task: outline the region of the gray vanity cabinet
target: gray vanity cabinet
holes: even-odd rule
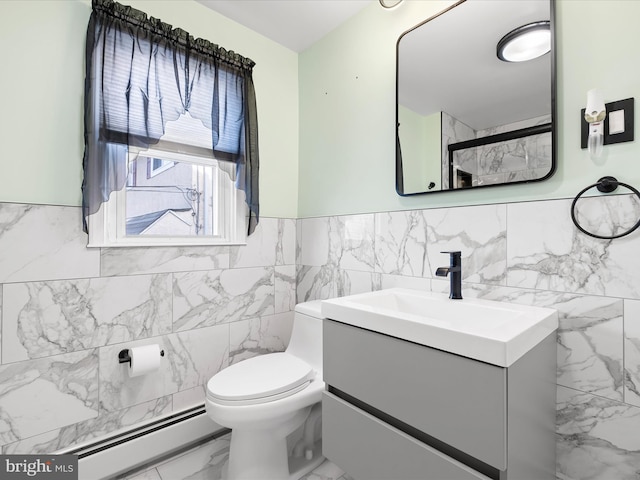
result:
[[[357,480],[413,480],[422,479],[445,480],[484,479],[509,480],[542,480],[555,478],[555,381],[556,349],[555,334],[550,335],[508,368],[500,367],[331,320],[325,319],[323,330],[324,379],[328,387],[323,397],[323,449],[325,455]]]

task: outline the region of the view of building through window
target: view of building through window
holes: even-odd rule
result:
[[[201,235],[216,235],[215,226],[214,198],[216,170],[214,166],[168,160],[160,158],[138,155],[130,165],[126,193],[126,235],[173,235],[178,236]]]
[[[203,126],[201,122],[185,114],[175,121],[167,123],[165,133],[158,144],[151,149],[141,152],[130,150],[127,183],[125,191],[125,219],[127,236],[220,236],[225,216],[224,208],[228,209],[231,203],[228,193],[235,191],[232,180],[235,176],[235,164],[228,162],[219,162],[210,156],[211,132]]]

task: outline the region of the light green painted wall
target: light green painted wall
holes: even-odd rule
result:
[[[260,130],[262,214],[266,216],[300,217],[569,197],[604,175],[614,175],[630,185],[640,185],[640,149],[637,142],[608,146],[603,157],[595,162],[579,146],[579,114],[589,88],[602,88],[606,102],[640,95],[640,68],[635,47],[640,43],[640,2],[623,0],[557,1],[559,167],[555,176],[544,183],[402,198],[396,195],[394,184],[395,128],[395,43],[400,34],[453,2],[408,0],[394,10],[384,10],[375,2],[299,56],[195,2],[175,0],[135,0],[128,3],[170,23],[254,59]],[[0,76],[0,202],[80,205],[84,60],[84,38],[90,10],[89,0],[1,0],[0,5],[0,53],[4,75]],[[599,35],[585,35],[585,25],[598,25]]]
[[[519,201],[574,197],[580,190],[605,175],[614,175],[621,181],[640,187],[640,141],[607,146],[601,159],[594,161],[580,147],[580,109],[585,105],[587,89],[597,87],[601,89],[607,102],[631,97],[640,98],[640,65],[636,48],[640,43],[640,1],[614,0],[558,0],[556,7],[557,20],[558,144],[558,170],[550,180],[541,183],[457,192],[449,192],[404,198],[396,195],[394,186],[395,130],[395,44],[400,34],[453,2],[408,0],[393,10],[383,10],[376,2],[300,55],[300,147],[299,216],[303,217]],[[598,35],[587,35],[586,31],[595,25]],[[640,134],[636,113],[636,138]]]
[[[435,183],[435,188],[440,189],[441,179],[441,112],[425,116],[419,114],[399,104],[398,113],[399,133],[403,168],[404,192],[422,192],[427,190],[427,186],[431,182]]]
[[[0,55],[3,73],[0,77],[0,98],[2,109],[0,116],[0,202],[10,202],[65,205],[81,205],[80,189],[82,174],[83,132],[84,45],[90,10],[90,0],[24,0],[0,0]],[[281,46],[195,2],[176,0],[124,0],[123,4],[130,5],[177,27],[183,28],[196,37],[204,38],[256,61],[254,76],[259,115],[261,215],[277,217],[296,217],[298,193],[298,54]]]
[[[83,147],[83,58],[85,32],[90,10],[89,4],[69,1],[54,2],[48,1],[0,1],[0,56],[2,63],[2,73],[0,77],[0,98],[2,109],[0,116],[0,202],[48,203],[79,206]]]

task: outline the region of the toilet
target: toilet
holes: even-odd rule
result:
[[[254,357],[232,365],[213,376],[208,382],[205,401],[207,414],[219,425],[232,429],[228,468],[226,480],[297,480],[323,462],[319,441],[314,443],[314,434],[319,431],[320,403],[325,384],[322,380],[322,319],[320,313],[320,300],[298,304],[295,309],[292,335],[285,352],[273,353]],[[300,437],[292,449],[287,437],[295,433]]]

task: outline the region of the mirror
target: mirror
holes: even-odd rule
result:
[[[546,180],[556,169],[554,10],[554,0],[463,0],[403,34],[397,43],[397,123],[396,188],[400,196]],[[551,45],[550,52],[532,60],[517,62],[506,62],[497,57],[497,43],[506,35],[519,27],[544,20],[550,21]]]

